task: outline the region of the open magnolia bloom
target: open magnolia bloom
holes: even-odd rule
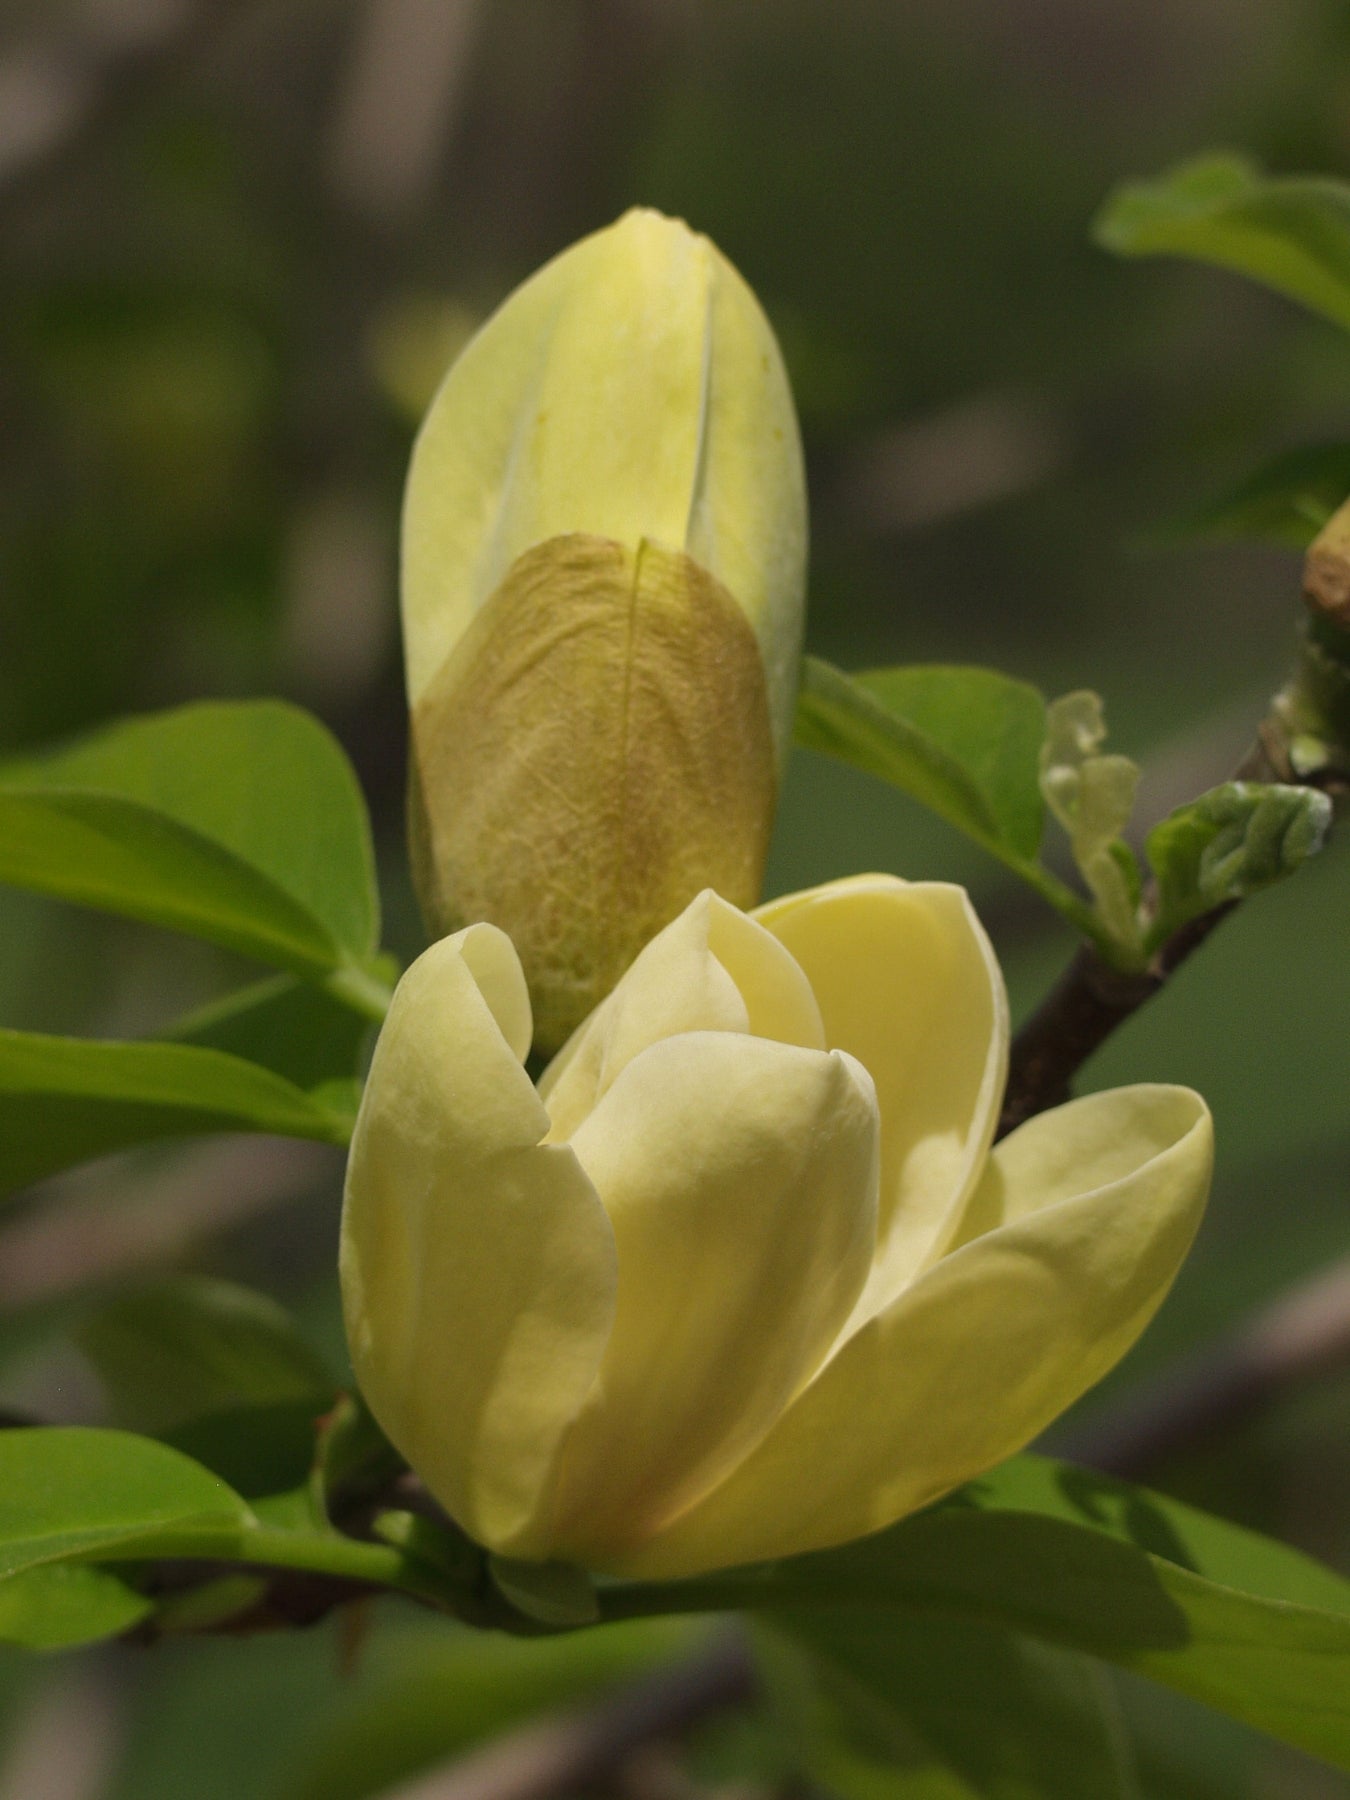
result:
[[[1014,1453],[1123,1355],[1160,1304],[1191,1241],[1208,1188],[1213,1136],[1205,1103],[1186,1088],[1145,1085],[1089,1096],[1037,1117],[990,1150],[1007,1067],[1008,1013],[998,963],[962,889],[870,875],[787,897],[746,915],[707,891],[655,938],[533,1087],[522,1068],[532,1024],[521,966],[502,931],[479,924],[433,946],[403,976],[377,1047],[353,1142],[343,1223],[342,1276],[353,1367],[374,1415],[432,1492],[472,1537],[497,1552],[631,1574],[675,1576],[832,1545],[883,1527]]]

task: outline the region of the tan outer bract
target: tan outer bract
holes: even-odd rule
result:
[[[690,558],[643,543],[635,556],[611,541],[574,534],[539,545],[519,559],[492,600],[480,611],[412,712],[411,828],[424,904],[441,934],[487,919],[510,935],[527,975],[539,1045],[554,1050],[616,983],[641,947],[707,885],[744,908],[758,897],[775,801],[776,778],[762,667],[753,634],[725,590]]]

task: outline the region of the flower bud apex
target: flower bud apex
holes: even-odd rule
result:
[[[557,257],[510,297],[455,363],[432,405],[414,452],[405,502],[402,585],[406,664],[412,732],[411,831],[418,896],[436,934],[486,919],[508,931],[526,968],[540,1045],[554,1048],[610,989],[644,943],[709,885],[739,907],[757,900],[781,767],[790,741],[801,638],[806,526],[801,448],[788,383],[772,333],[751,291],[707,239],[654,212],[636,210]]]

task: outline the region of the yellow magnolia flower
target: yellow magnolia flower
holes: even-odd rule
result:
[[[758,898],[778,784],[791,735],[804,607],[806,516],[802,458],[792,398],[773,333],[747,285],[707,239],[659,213],[638,209],[562,253],[508,298],[455,363],[427,414],[410,466],[403,525],[402,610],[412,737],[411,829],[418,896],[437,933],[489,919],[510,933],[526,971],[540,1046],[554,1049],[610,989],[641,946],[707,885],[748,906]]]
[[[606,1571],[670,1577],[827,1546],[880,1529],[1017,1451],[1123,1354],[1159,1306],[1193,1237],[1209,1183],[1213,1136],[1205,1103],[1188,1089],[1146,1084],[1091,1096],[1035,1118],[990,1150],[1006,1071],[1009,1017],[997,961],[963,890],[872,875],[789,896],[748,916],[706,891],[655,939],[533,1088],[521,1066],[532,1032],[525,982],[508,938],[481,924],[434,945],[403,976],[376,1051],[353,1142],[343,1224],[341,1275],[356,1377],[379,1422],[447,1510],[481,1544],[518,1558],[565,1559]]]

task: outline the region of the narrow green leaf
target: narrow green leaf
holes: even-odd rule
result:
[[[1350,1770],[1350,1582],[1287,1547],[1138,1488],[1043,1458],[1022,1456],[967,1487],[949,1501],[861,1542],[758,1568],[606,1598],[608,1613],[740,1606],[763,1610],[896,1606],[909,1615],[951,1618],[1021,1633],[1119,1664],[1192,1696],[1290,1744]]]
[[[350,1120],[269,1071],[218,1051],[173,1044],[79,1040],[0,1029],[0,1193],[11,1191],[73,1164],[151,1139],[225,1131],[267,1132],[341,1144],[349,1136]]]
[[[904,720],[949,754],[971,777],[992,814],[1000,839],[1021,857],[1035,858],[1043,830],[1044,807],[1038,780],[1038,756],[1045,729],[1045,701],[1036,688],[986,667],[918,665],[864,671],[853,679],[895,718]]]
[[[252,1517],[243,1500],[209,1472],[176,1451],[154,1441],[122,1432],[75,1428],[21,1428],[0,1433],[0,1576],[68,1560],[187,1554],[202,1537],[227,1535],[248,1528]]]
[[[157,1596],[154,1611],[155,1635],[216,1630],[252,1611],[267,1596],[268,1582],[266,1577],[239,1573],[226,1575],[169,1594]]]
[[[1155,180],[1125,184],[1110,196],[1094,224],[1094,237],[1104,248],[1126,256],[1161,254],[1180,256],[1220,266],[1260,282],[1350,330],[1350,186],[1322,177],[1269,177],[1244,158],[1216,154],[1187,162]]]
[[[896,786],[966,834],[1030,885],[1080,932],[1110,948],[1109,933],[1088,902],[1036,859],[1044,812],[1037,758],[1045,729],[1045,703],[1035,689],[988,669],[926,665],[874,671],[853,678],[820,659],[806,657],[796,719],[796,741],[804,747],[827,754]]]
[[[115,796],[73,791],[42,793],[10,781],[0,786],[0,882],[202,938],[258,960],[315,975],[324,974],[340,962],[338,947],[319,921],[268,878],[206,837],[168,819],[150,807]]]
[[[0,881],[203,937],[270,963],[311,975],[367,963],[377,946],[378,906],[368,821],[359,788],[342,750],[318,721],[288,704],[269,702],[203,703],[118,724],[48,756],[0,767]]]
[[[1350,494],[1350,441],[1297,448],[1274,458],[1224,494],[1146,533],[1145,544],[1164,547],[1185,542],[1260,541],[1303,551]]]
[[[96,1369],[112,1403],[116,1424],[158,1436],[186,1421],[230,1409],[296,1401],[309,1402],[317,1415],[334,1401],[337,1386],[284,1308],[265,1294],[229,1282],[198,1275],[182,1275],[157,1280],[111,1301],[84,1322],[76,1339]]]
[[[368,1039],[373,1035],[371,1021],[324,990],[290,975],[279,974],[242,988],[183,1017],[161,1035],[173,1041],[222,1051],[269,1069],[299,1087],[311,1091],[326,1083],[353,1079],[362,1067]]]
[[[0,1579],[0,1640],[34,1650],[48,1651],[73,1648],[115,1636],[133,1626],[153,1610],[153,1602],[113,1571],[85,1565],[52,1563],[39,1565]]]
[[[1150,941],[1159,943],[1191,918],[1229,901],[1239,900],[1290,875],[1322,848],[1332,821],[1332,804],[1326,794],[1300,786],[1231,782],[1211,790],[1169,815],[1151,830],[1145,845],[1159,884],[1159,908]]]
[[[806,658],[797,718],[797,741],[808,748],[827,753],[894,784],[987,847],[996,846],[1015,858],[1033,858],[1040,835],[1042,812],[1035,757],[1043,734],[1044,704],[1034,688],[983,668],[916,666],[870,671],[852,678],[820,659]]]

